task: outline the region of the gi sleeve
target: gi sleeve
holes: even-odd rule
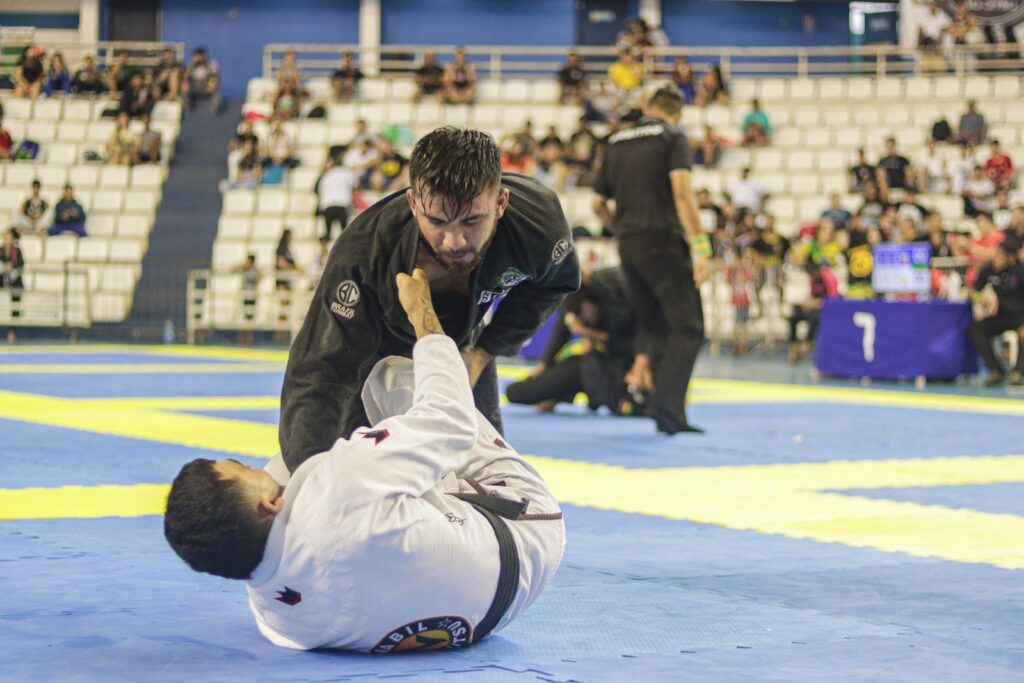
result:
[[[291,472],[313,455],[329,450],[338,438],[348,436],[361,420],[362,410],[359,395],[363,382],[374,364],[381,336],[381,311],[375,293],[369,289],[358,268],[343,263],[327,269],[318,287],[303,325],[291,348],[282,390],[279,442],[285,462]]]
[[[413,348],[414,393],[411,406],[405,413],[383,419],[372,427],[356,430],[349,442],[339,442],[337,457],[345,460],[346,475],[364,489],[371,489],[382,495],[404,494],[417,497],[434,488],[443,477],[461,467],[478,434],[477,414],[466,368],[456,343],[444,334],[433,334],[420,339]]]
[[[668,154],[668,169],[670,172],[674,170],[690,170],[692,166],[691,150],[687,139],[685,135],[680,132],[673,135],[670,144]]]
[[[483,331],[476,345],[492,355],[511,355],[517,352],[522,344],[533,334],[558,306],[566,294],[578,291],[580,284],[580,270],[576,252],[566,225],[563,238],[553,245],[552,260],[547,269],[538,280],[524,282],[513,289],[499,304],[492,320]],[[560,254],[565,248],[569,251]]]

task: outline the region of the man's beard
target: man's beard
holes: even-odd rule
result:
[[[462,274],[474,270],[481,262],[497,231],[496,226],[489,239],[480,250],[469,248],[457,251],[444,250],[440,251],[434,249],[431,244],[421,236],[420,242],[428,251],[436,262],[447,272],[451,274]],[[462,261],[451,260],[465,254],[471,254],[472,258]]]

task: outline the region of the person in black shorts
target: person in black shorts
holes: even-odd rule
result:
[[[480,131],[448,127],[433,131],[418,141],[410,158],[410,187],[385,197],[356,217],[335,242],[302,328],[292,345],[283,385],[279,439],[285,463],[292,472],[309,457],[328,450],[336,440],[369,423],[359,393],[375,362],[389,355],[410,356],[416,337],[397,295],[396,276],[422,267],[429,280],[432,300],[445,333],[458,343],[473,386],[476,405],[496,429],[501,429],[495,356],[513,354],[580,283],[580,270],[572,237],[557,195],[533,179],[501,172],[501,154],[493,137]],[[484,317],[498,298],[502,298],[491,318]]]
[[[423,63],[414,73],[414,79],[417,86],[417,91],[414,96],[414,102],[418,102],[425,95],[438,96],[441,92],[444,86],[443,80],[444,70],[436,63],[436,59],[433,53],[428,52],[424,54]]]
[[[696,200],[691,184],[691,151],[685,136],[677,126],[681,117],[682,97],[673,86],[658,89],[647,102],[641,118],[633,125],[609,136],[595,188],[594,210],[617,237],[629,300],[637,319],[637,357],[627,377],[631,385],[651,392],[646,413],[655,420],[658,430],[667,434],[703,431],[689,424],[685,410],[686,393],[695,362],[704,339],[703,312],[698,285],[707,278],[711,248],[709,238],[701,231]],[[613,216],[607,200],[614,200],[616,208]]]

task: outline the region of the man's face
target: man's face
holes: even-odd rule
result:
[[[73,192],[72,188],[65,188],[63,192],[63,199],[66,201],[71,201],[73,198]]]
[[[466,205],[458,215],[451,215],[443,197],[432,194],[424,187],[421,192],[407,191],[407,199],[416,221],[422,241],[431,252],[437,262],[449,273],[463,273],[471,271],[480,263],[487,248],[495,235],[498,221],[503,215],[509,203],[509,191],[503,188],[485,190]]]
[[[1002,271],[1007,269],[1012,263],[1010,258],[1004,253],[1002,249],[996,249],[992,262],[996,271]]]
[[[234,480],[242,484],[252,496],[255,504],[261,499],[266,498],[270,501],[276,501],[283,493],[283,487],[274,480],[266,471],[249,466],[232,459],[217,461],[213,466],[222,479]]]

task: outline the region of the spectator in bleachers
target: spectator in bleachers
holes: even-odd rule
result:
[[[584,104],[584,116],[588,121],[616,123],[620,117],[622,104],[622,98],[611,90],[604,81],[597,81],[593,85]]]
[[[676,56],[670,76],[671,80],[681,93],[685,104],[691,104],[695,102],[696,93],[693,70],[684,55]]]
[[[565,175],[556,182],[559,191],[564,191],[569,184],[582,185],[588,185],[592,180],[590,176],[593,169],[599,143],[597,137],[590,128],[585,117],[580,117],[575,127],[563,149],[562,166]]]
[[[212,110],[216,113],[220,110],[219,66],[216,61],[209,58],[205,48],[199,47],[193,51],[193,56],[186,68],[185,78],[182,84],[182,92],[187,97],[189,108],[194,108],[199,99],[209,99]]]
[[[850,178],[849,191],[852,193],[858,193],[862,191],[865,184],[870,183],[875,183],[877,174],[876,167],[867,162],[865,150],[861,147],[858,151],[858,160],[856,164],[849,168],[849,174]]]
[[[927,11],[919,13],[917,18],[918,28],[918,45],[930,51],[937,51],[941,45],[951,24],[949,16],[939,8],[938,3],[934,0],[930,3]]]
[[[757,279],[757,269],[752,248],[748,246],[742,249],[740,254],[733,259],[726,269],[726,277],[730,287],[731,300],[734,310],[734,355],[738,357],[744,356],[748,353],[750,309],[754,292],[754,285]]]
[[[1024,205],[1017,205],[1012,208],[1009,226],[1007,227],[1006,232],[1007,237],[1012,239],[1021,246],[1022,255],[1024,255]]]
[[[1019,337],[1024,331],[1024,266],[1020,261],[1018,252],[1019,244],[1004,241],[995,251],[991,263],[982,268],[974,285],[975,321],[972,327],[972,339],[989,372],[989,376],[983,383],[987,386],[996,386],[1006,380],[1006,372],[993,349],[993,341],[1007,331],[1017,332]],[[1018,351],[1016,364],[1009,376],[1009,384],[1016,386],[1024,385],[1024,352]],[[1024,337],[1020,345],[1024,349]]]
[[[294,256],[291,248],[292,232],[290,228],[285,228],[283,231],[275,250],[275,272],[278,277],[275,283],[276,291],[283,292],[290,292],[292,288],[291,278],[287,276],[294,274],[298,270]]]
[[[15,319],[19,318],[21,313],[20,306],[21,296],[24,289],[22,275],[25,264],[22,252],[18,244],[19,234],[17,228],[11,227],[4,232],[2,243],[0,247],[0,289],[8,290],[11,301],[11,317]],[[16,335],[13,327],[8,327],[7,340],[9,344],[16,342]]]
[[[745,147],[763,147],[770,144],[771,128],[770,122],[766,114],[761,108],[759,100],[755,97],[751,102],[751,111],[746,114],[742,120],[740,128],[742,134],[741,145]]]
[[[148,115],[152,112],[156,99],[154,95],[152,86],[147,86],[145,81],[146,77],[142,72],[136,71],[132,75],[127,86],[121,93],[118,112],[126,113],[130,118],[138,118],[144,115]]]
[[[788,320],[790,332],[789,336],[788,359],[790,363],[797,363],[811,351],[816,334],[823,302],[827,298],[839,297],[837,280],[830,268],[810,258],[804,265],[810,281],[809,295],[802,303],[794,305]],[[805,339],[801,342],[798,336],[798,326],[800,322],[807,322],[808,329]]]
[[[576,53],[568,53],[567,60],[558,73],[559,93],[559,103],[564,104],[582,105],[587,85],[586,75]]]
[[[941,214],[937,211],[930,211],[925,220],[925,225],[924,234],[931,248],[931,254],[932,258],[945,258],[955,256],[954,247],[949,238],[945,230],[943,218]]]
[[[128,63],[129,55],[127,50],[123,49],[116,50],[114,62],[111,66],[106,75],[106,81],[107,89],[112,97],[119,97],[128,87],[132,77],[138,70]]]
[[[713,202],[710,192],[706,189],[701,188],[696,194],[698,215],[701,225],[702,230],[709,234],[713,232],[719,227],[724,226],[724,215],[722,209]]]
[[[929,139],[926,144],[926,150],[919,159],[916,168],[918,177],[917,186],[922,192],[933,194],[940,194],[948,192],[950,183],[945,160],[934,139]]]
[[[331,84],[335,100],[339,102],[346,102],[356,98],[358,83],[365,77],[356,63],[352,52],[345,52],[338,69],[333,72],[331,79]]]
[[[533,124],[531,119],[526,119],[523,124],[522,128],[512,133],[506,137],[506,141],[512,141],[518,143],[525,154],[532,156],[536,150],[538,142],[533,129]]]
[[[159,99],[175,100],[180,96],[183,67],[176,59],[175,50],[167,47],[162,53],[160,61],[153,70],[153,76],[155,84],[155,96]]]
[[[562,160],[564,147],[557,133],[553,134],[554,126],[547,136],[542,138],[536,149],[533,172],[533,176],[550,189],[557,190],[559,183],[563,183],[566,173]]]
[[[293,49],[289,49],[284,52],[282,64],[277,72],[278,86],[279,90],[283,89],[285,85],[289,85],[293,91],[301,94],[305,92],[304,79],[301,70],[297,65],[296,54]]]
[[[15,67],[15,82],[13,94],[16,97],[27,97],[36,100],[42,91],[44,83],[44,67],[42,59],[43,55],[42,47],[30,45],[25,48]]]
[[[997,188],[1002,189],[1008,189],[1013,186],[1015,171],[1011,157],[1002,149],[998,139],[992,139],[990,142],[990,155],[985,164],[984,169],[986,176],[994,182]]]
[[[152,129],[151,124],[151,116],[147,113],[141,117],[143,129],[139,136],[139,157],[141,162],[150,163],[158,163],[161,159],[162,135],[160,131]]]
[[[776,231],[774,221],[769,221],[759,230],[749,231],[742,224],[753,226],[753,216],[747,214],[743,219],[736,238],[738,248],[743,249],[747,244],[752,251],[757,268],[756,273],[755,289],[759,303],[763,300],[763,289],[769,285],[781,295],[784,279],[783,265],[786,261],[791,248],[791,241]]]
[[[930,134],[929,139],[931,141],[949,143],[955,142],[953,131],[945,116],[943,115],[933,123]]]
[[[976,146],[986,141],[987,137],[987,122],[983,114],[977,111],[977,102],[972,99],[967,101],[967,111],[961,116],[957,134],[957,141],[961,144]]]
[[[361,143],[355,144],[348,148],[343,157],[343,164],[357,174],[359,178],[359,187],[364,189],[369,187],[371,176],[380,159],[380,153],[373,138],[363,137]]]
[[[258,150],[259,146],[259,138],[254,129],[253,121],[247,119],[242,122],[240,131],[229,141],[228,150],[230,152],[236,149],[241,149],[244,143],[247,139],[252,141]]]
[[[444,86],[441,95],[441,102],[451,104],[472,104],[475,100],[477,89],[477,76],[474,67],[467,61],[465,51],[461,49],[456,49],[453,62],[446,65],[443,78]]]
[[[424,54],[423,63],[414,73],[414,78],[417,88],[414,98],[414,102],[419,102],[424,95],[437,96],[440,100],[444,86],[444,71],[436,62],[435,54],[428,52]]]
[[[616,46],[621,50],[627,50],[639,54],[653,46],[646,23],[643,19],[637,18],[632,18],[625,21],[624,28],[618,35],[616,41]]]
[[[740,177],[729,183],[727,189],[734,205],[739,209],[755,215],[759,212],[765,199],[768,195],[767,189],[759,182],[750,177],[751,168],[745,166],[741,171]]]
[[[60,52],[54,52],[51,57],[49,67],[47,71],[43,88],[43,92],[47,97],[51,97],[55,95],[69,95],[71,92],[71,79],[62,55]]]
[[[49,222],[49,203],[41,197],[41,182],[34,179],[31,184],[31,194],[22,204],[20,211],[16,212],[12,220],[14,226],[25,232],[35,232],[43,236]]]
[[[86,237],[85,225],[86,213],[81,204],[75,199],[72,185],[66,184],[63,191],[63,198],[55,205],[53,220],[47,232],[51,236],[67,232],[75,233],[78,237]]]
[[[971,178],[965,183],[962,195],[964,202],[964,215],[968,217],[975,217],[982,213],[989,213],[995,209],[995,199],[996,185],[990,178],[986,176],[983,167],[979,165],[975,165]]]
[[[289,169],[293,169],[299,165],[299,160],[296,156],[296,147],[294,139],[284,131],[280,121],[275,121],[266,139],[259,149],[263,160],[264,167],[272,164],[281,165]]]
[[[877,174],[879,187],[884,192],[895,189],[910,189],[915,185],[914,172],[911,161],[897,151],[895,138],[890,137],[885,140],[885,156],[879,159]]]
[[[8,161],[12,159],[14,152],[14,143],[13,138],[8,130],[2,126],[2,113],[0,113],[0,160],[4,160]]]
[[[507,172],[518,173],[523,175],[532,176],[534,172],[534,163],[532,155],[525,148],[518,136],[513,135],[507,137],[501,146],[502,155],[501,158],[501,167],[503,172]]]
[[[101,75],[95,65],[92,55],[86,55],[83,59],[83,66],[75,72],[71,85],[72,93],[76,95],[80,95],[97,96],[107,91]]]
[[[618,60],[608,68],[607,75],[610,83],[620,96],[628,98],[637,94],[644,81],[644,69],[642,64],[636,60],[635,55],[629,50],[620,50]]]
[[[229,170],[229,186],[234,187],[254,188],[259,184],[262,178],[263,166],[263,160],[259,153],[255,143],[252,139],[245,139],[241,148],[230,154],[228,158]]]
[[[962,249],[962,254],[968,258],[969,264],[966,276],[966,282],[970,285],[974,285],[979,270],[990,263],[995,254],[997,247],[1006,239],[1006,234],[996,229],[991,214],[983,212],[975,216],[976,234],[968,239]]]
[[[928,210],[918,202],[917,195],[913,190],[908,190],[903,195],[902,199],[895,203],[897,210],[897,215],[901,218],[908,218],[914,223],[916,230],[921,228],[928,213]]]
[[[325,161],[323,170],[314,187],[314,192],[318,197],[318,214],[323,217],[324,230],[320,238],[321,249],[325,252],[333,241],[333,227],[337,223],[339,236],[347,225],[353,201],[353,194],[359,184],[359,176],[355,171],[336,161],[335,157],[329,155]]]
[[[993,221],[999,231],[1005,231],[1009,230],[1012,219],[1012,208],[1010,204],[1009,192],[1003,188],[996,191],[996,206],[993,212]]]
[[[847,245],[845,233],[837,233],[836,226],[830,218],[821,218],[818,223],[817,228],[809,238],[802,240],[794,250],[794,256],[799,263],[806,263],[809,259],[834,268],[841,262]]]
[[[399,152],[391,141],[382,137],[377,143],[379,159],[371,175],[370,182],[370,188],[377,192],[390,193],[407,186],[409,181],[408,176],[408,168],[409,160]]]
[[[258,285],[262,275],[256,264],[256,254],[250,252],[242,264],[232,270],[241,275],[242,309],[243,318],[246,322],[250,322],[255,318],[258,292]],[[254,342],[254,334],[251,330],[239,330],[237,337],[237,344],[250,347]]]
[[[868,182],[863,185],[862,191],[863,203],[856,213],[859,220],[865,228],[872,227],[877,227],[889,207],[889,205],[880,191],[878,186],[873,182]]]
[[[897,228],[894,232],[890,240],[892,243],[910,243],[918,241],[920,237],[918,229],[913,220],[908,217],[901,217],[897,223]]]
[[[693,158],[693,163],[705,166],[707,168],[712,168],[716,167],[721,158],[723,150],[728,141],[725,137],[716,132],[710,124],[705,124],[703,138],[692,140]]]
[[[300,90],[297,90],[290,80],[282,80],[273,98],[272,105],[273,109],[270,120],[274,122],[278,122],[292,120],[298,117],[301,111],[302,103],[302,95]]]
[[[839,230],[845,230],[849,221],[852,216],[851,212],[844,208],[841,203],[841,198],[838,192],[830,195],[830,205],[822,212],[821,217],[830,219]]]
[[[712,104],[728,104],[729,100],[728,88],[719,66],[716,64],[710,66],[701,79],[700,87],[696,94],[694,102],[697,106],[706,106]]]
[[[107,163],[119,165],[133,165],[139,163],[139,143],[138,136],[131,130],[129,116],[126,112],[119,112],[117,119],[116,128],[112,132],[107,144]]]
[[[965,145],[960,148],[959,158],[952,164],[950,176],[951,176],[951,192],[956,195],[962,195],[967,184],[973,175],[974,169],[977,164],[974,157],[974,150],[972,145]]]

